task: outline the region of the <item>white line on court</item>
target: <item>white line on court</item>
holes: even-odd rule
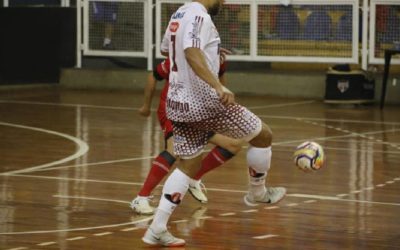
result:
[[[355,200],[351,200],[341,199],[340,197],[347,196],[349,194],[340,194],[336,196],[340,196],[339,197],[333,196],[314,195],[304,194],[288,194],[285,196],[292,197],[296,197],[303,198],[324,200],[343,201],[349,201],[359,203],[366,203],[386,205],[400,206],[400,203],[377,202],[371,201]],[[144,183],[132,182],[108,181],[97,180],[89,179],[78,179],[74,178],[54,177],[44,176],[28,175],[22,174],[24,175],[11,175],[13,176],[25,178],[37,178],[48,179],[63,180],[76,181],[76,180],[88,182],[107,183],[117,184],[124,185],[133,185],[140,186]],[[108,201],[112,201],[122,203],[129,203],[128,201],[114,200],[95,198],[91,197],[69,196],[63,196],[53,195],[56,197],[68,198],[81,199],[93,199]],[[207,191],[223,192],[230,193],[247,193],[247,190],[238,190],[217,188],[213,188],[207,187]]]
[[[112,232],[101,232],[103,233],[98,233],[92,234],[95,236],[103,236],[112,234]]]
[[[90,227],[74,228],[65,229],[49,230],[41,230],[31,231],[11,232],[0,232],[0,235],[13,235],[32,234],[39,234],[50,233],[67,232],[80,231],[84,231],[98,229],[108,228],[119,227],[123,226],[136,224],[149,221],[153,218],[152,216],[137,221],[133,221],[124,223],[114,224],[99,226]]]
[[[233,212],[226,212],[228,213],[222,213],[218,215],[220,216],[231,216],[237,214]]]
[[[346,199],[330,196],[311,195],[303,194],[288,194],[287,196],[295,197],[310,198],[322,200],[326,200],[337,201],[346,202],[363,203],[368,204],[385,205],[396,206],[400,206],[400,203],[396,203],[380,202],[371,201],[361,200],[356,200]]]
[[[75,199],[81,199],[90,200],[103,201],[119,203],[130,204],[130,202],[122,200],[108,199],[92,197],[78,196],[72,196],[58,195],[54,195],[52,196],[58,198]]]
[[[19,174],[21,173],[28,172],[45,168],[64,163],[75,159],[78,158],[83,155],[86,154],[89,149],[89,146],[83,141],[78,138],[62,133],[57,132],[40,128],[33,127],[21,125],[2,122],[0,122],[0,125],[7,126],[24,129],[27,129],[54,135],[59,136],[74,142],[78,147],[77,151],[74,154],[62,159],[52,162],[40,165],[19,170],[10,171],[6,172],[0,174],[1,175]]]
[[[24,101],[4,100],[0,100],[0,103],[12,103],[19,104],[38,105],[54,106],[69,107],[73,107],[92,108],[104,109],[123,110],[138,110],[138,108],[128,107],[124,107],[114,106],[116,107],[111,106],[93,105],[84,104],[80,104],[60,103],[56,103],[40,102]]]
[[[125,232],[138,230],[140,228],[136,227],[132,227],[128,228],[125,228],[120,230],[120,231]]]
[[[248,210],[244,210],[240,212],[247,213],[252,213],[260,211],[257,209],[250,209]]]
[[[13,103],[18,104],[39,105],[55,106],[72,107],[94,108],[103,109],[125,110],[137,110],[140,108],[113,106],[94,105],[82,104],[60,103],[38,102],[27,101],[5,100],[0,100],[0,103]],[[292,102],[277,104],[273,104],[261,106],[246,107],[252,109],[261,109],[266,108],[283,107],[297,105],[313,103],[317,101],[314,100],[310,100],[308,101]],[[154,110],[156,109],[151,109]]]
[[[266,234],[268,235],[255,236],[251,238],[256,239],[265,239],[269,238],[278,237],[278,235],[270,234]]]
[[[285,116],[265,115],[258,115],[258,116],[263,118],[280,119],[300,120],[317,121],[330,122],[349,123],[361,123],[371,125],[369,124],[388,125],[400,125],[400,122],[381,122],[370,120],[361,120],[341,119],[329,119],[323,118],[305,117]]]
[[[182,220],[176,220],[170,222],[172,223],[184,223],[189,221],[186,219],[180,219]]]
[[[84,239],[87,237],[79,236],[78,237],[68,238],[65,240],[70,241],[74,241]]]
[[[252,110],[255,109],[261,109],[270,108],[283,107],[299,105],[304,104],[308,104],[316,102],[316,100],[309,100],[309,101],[291,102],[288,103],[274,104],[259,106],[246,106],[247,108]]]
[[[83,166],[87,166],[102,165],[132,161],[148,159],[153,159],[156,155],[153,156],[138,157],[115,160],[111,160],[107,161],[97,162],[81,164],[62,166],[55,167],[43,169],[38,169],[27,171],[25,172],[36,172],[53,170],[57,170],[69,168],[73,168]],[[295,145],[296,143],[303,142],[308,140],[323,141],[340,138],[345,138],[357,136],[359,134],[350,134],[337,136],[325,137],[309,138],[278,142],[272,143],[273,146],[280,146],[291,145],[291,144]],[[392,132],[393,130],[382,130],[380,131],[365,132],[368,134],[377,134],[387,132]],[[396,151],[371,151],[371,153],[377,153],[382,152],[394,154],[400,154],[400,152]],[[329,149],[347,151],[349,150],[345,148],[325,147],[325,149]],[[360,149],[356,151],[361,151]]]
[[[376,204],[387,205],[400,206],[400,203],[394,203],[378,202],[358,200],[351,200],[343,199],[333,196],[312,195],[306,194],[288,194],[285,196],[292,197],[306,198],[311,199],[328,200],[348,202],[363,203]],[[65,178],[59,177],[38,176],[32,175],[28,175],[22,174],[24,175],[11,175],[13,176],[31,178],[55,179],[62,180],[76,181],[77,180],[82,181],[102,183],[109,183],[125,185],[142,185],[142,183],[129,182],[109,181],[94,180],[86,179]],[[222,192],[233,193],[247,193],[247,190],[236,190],[228,189],[212,188],[208,187],[207,190],[210,191]],[[61,196],[64,198],[88,199],[110,201],[122,203],[129,203],[128,201],[114,200],[105,199],[89,197],[67,196]],[[340,194],[344,196],[349,194]],[[55,197],[61,197],[56,194]]]
[[[37,244],[37,246],[47,246],[52,245],[57,243],[53,241],[50,242],[45,242]]]
[[[267,206],[263,208],[267,210],[277,209],[280,207],[278,206]]]
[[[87,166],[102,165],[117,163],[133,161],[149,159],[152,159],[156,157],[158,155],[156,155],[152,156],[138,157],[115,160],[104,161],[91,163],[78,164],[72,165],[62,166],[35,170],[29,172],[36,172],[53,170],[57,170],[75,167]]]

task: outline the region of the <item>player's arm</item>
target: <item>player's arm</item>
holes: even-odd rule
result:
[[[224,87],[218,79],[209,69],[205,59],[202,51],[198,48],[189,47],[184,50],[186,59],[193,70],[197,75],[200,78],[207,83],[216,90],[223,104],[226,105],[232,104],[234,101],[234,97],[233,93]]]
[[[163,39],[161,43],[160,50],[161,52],[160,53],[164,56],[168,58],[169,56],[168,49],[169,51],[169,41],[168,36],[170,36],[168,31],[168,27],[164,35]]]
[[[225,86],[226,86],[227,81],[226,83],[226,81],[225,74],[223,74],[219,76],[219,80],[222,85]]]
[[[227,82],[225,77],[226,67],[226,55],[229,55],[233,53],[231,51],[221,47],[220,50],[220,68],[218,73],[219,79],[222,85],[226,86]]]
[[[144,88],[144,100],[143,104],[139,109],[139,114],[145,117],[148,117],[150,114],[151,109],[151,105],[154,94],[156,88],[157,80],[153,75],[153,73],[149,73],[148,75],[147,82]]]

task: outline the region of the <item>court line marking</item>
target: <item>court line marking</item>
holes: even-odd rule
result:
[[[259,106],[246,106],[247,108],[251,110],[256,109],[272,108],[279,107],[284,107],[297,105],[306,104],[314,103],[317,101],[315,100],[308,100],[308,101],[290,102],[288,103],[274,104]]]
[[[348,202],[362,203],[371,204],[383,205],[400,206],[400,203],[381,202],[371,201],[361,200],[345,199],[337,197],[329,196],[316,195],[300,194],[287,194],[286,196],[306,198],[316,199],[323,200],[339,201]]]
[[[361,133],[352,133],[344,135],[338,136],[319,137],[311,138],[306,138],[289,141],[274,143],[272,143],[272,146],[279,145],[287,144],[296,143],[313,140],[315,141],[319,141],[333,139],[339,138],[356,137],[362,137],[363,135],[376,134],[391,132],[396,132],[400,131],[400,129],[388,129],[390,130],[385,130],[373,131]],[[382,143],[386,144],[388,143],[383,142]]]
[[[108,231],[106,232],[98,233],[92,234],[95,236],[103,236],[113,234],[113,233]]]
[[[53,197],[58,198],[75,199],[95,200],[98,201],[106,201],[118,203],[130,204],[130,202],[122,200],[109,199],[101,198],[92,197],[82,196],[75,196],[57,195],[53,195]]]
[[[112,224],[100,226],[88,227],[74,228],[66,229],[46,230],[27,231],[15,232],[0,232],[0,235],[13,235],[34,234],[39,234],[50,233],[65,232],[84,231],[97,229],[110,228],[118,227],[146,222],[152,220],[153,216],[149,217],[140,220],[116,224]]]
[[[27,101],[7,100],[0,100],[0,103],[10,103],[36,105],[60,106],[71,107],[97,108],[107,109],[134,110],[139,110],[139,108],[128,107],[114,106],[116,107],[110,106],[96,105],[82,104],[60,103],[38,102]],[[400,125],[400,122],[381,122],[365,120],[340,119],[329,119],[323,118],[303,117],[284,116],[264,115],[257,115],[260,117],[278,119],[300,119],[318,121],[326,121],[346,123],[358,123],[373,124],[396,125]],[[316,100],[309,100],[311,101],[297,102],[287,103],[266,105],[264,106],[260,106],[246,107],[250,109],[267,108],[276,106],[277,107],[282,107],[282,105],[287,105],[285,106],[293,105],[306,104],[316,102]],[[152,109],[153,111],[157,109]]]
[[[57,243],[53,241],[50,242],[45,242],[37,244],[37,246],[47,246],[52,245]]]
[[[245,213],[252,213],[260,211],[257,209],[249,209],[247,210],[243,210],[240,212]]]
[[[74,241],[79,240],[87,238],[83,236],[77,236],[79,237],[68,238],[65,240],[70,241]]]
[[[182,220],[176,220],[170,222],[172,223],[184,223],[189,221],[186,219],[180,219]]]
[[[32,167],[16,170],[0,173],[0,175],[20,174],[21,173],[28,172],[45,168],[64,163],[75,159],[80,157],[88,152],[89,148],[88,144],[78,138],[62,133],[50,130],[34,127],[27,126],[16,124],[1,122],[0,121],[0,125],[18,128],[31,130],[45,133],[62,137],[75,143],[79,147],[74,154],[59,160],[44,164]]]
[[[117,163],[125,162],[155,158],[157,155],[152,156],[138,157],[115,160],[111,160],[107,161],[97,162],[81,164],[62,166],[55,167],[43,169],[38,169],[27,171],[25,172],[35,172],[44,171],[57,170],[61,169],[78,167],[83,166],[88,166],[101,165]],[[369,131],[371,132],[349,134],[337,136],[323,137],[312,138],[300,139],[288,141],[278,142],[272,143],[272,146],[281,146],[289,144],[295,145],[295,143],[303,142],[309,140],[319,140],[317,141],[339,138],[355,137],[360,135],[367,134],[376,134],[388,132],[395,132],[400,131],[400,129],[389,129],[391,130]],[[390,152],[394,154],[400,154],[400,152],[396,151],[381,151],[386,153]],[[326,149],[330,149],[347,150],[342,148],[331,148],[327,147]],[[377,150],[373,152],[379,153]]]
[[[265,239],[270,238],[277,237],[280,235],[268,234],[267,235],[255,236],[251,238],[256,239]]]
[[[6,249],[9,250],[24,250],[29,248],[26,247],[15,247],[17,248]]]
[[[37,105],[56,106],[66,107],[70,107],[93,108],[105,109],[122,110],[139,110],[139,108],[128,107],[114,106],[116,107],[110,106],[96,105],[84,104],[80,104],[62,103],[58,103],[40,102],[24,101],[4,100],[0,100],[0,103],[11,103],[20,104]]]
[[[140,228],[134,227],[129,227],[131,228],[126,228],[119,230],[123,232],[132,231],[138,230]]]
[[[379,122],[371,120],[362,120],[342,119],[330,119],[322,118],[304,117],[286,116],[266,115],[256,115],[263,118],[280,119],[300,120],[320,121],[336,122],[345,123],[354,123],[371,124],[375,124],[382,125],[380,124],[387,125],[400,125],[400,122]]]
[[[375,204],[396,206],[400,206],[400,203],[377,202],[371,201],[356,200],[344,199],[334,196],[315,195],[305,194],[299,194],[294,193],[285,195],[289,197],[294,197],[312,199],[327,200],[349,202],[362,203]],[[130,182],[108,181],[95,180],[85,179],[67,178],[63,177],[52,177],[44,176],[28,175],[24,174],[18,175],[19,174],[11,176],[31,178],[53,179],[62,180],[77,181],[82,181],[102,183],[109,183],[125,185],[142,185],[143,183]],[[104,199],[100,198],[79,196],[66,196],[54,195],[54,197],[65,198],[88,199],[103,201],[111,201],[119,203],[129,204],[129,201]],[[246,193],[249,191],[241,190],[224,189],[216,188],[207,188],[208,191],[224,192],[229,193]],[[349,195],[347,194],[338,194],[341,195]],[[163,185],[158,185],[161,187]]]
[[[39,102],[26,101],[6,100],[0,100],[0,103],[9,103],[35,105],[57,106],[70,107],[96,108],[103,109],[124,110],[139,110],[139,108],[130,107],[116,106],[93,105],[89,104],[83,104],[61,103]],[[246,107],[249,109],[259,109],[268,108],[283,107],[296,105],[307,104],[316,102],[316,100],[310,100],[306,101],[292,102],[277,104],[273,104],[261,106]],[[152,111],[156,110],[157,109],[152,109]]]
[[[229,216],[236,215],[236,213],[232,212],[228,212],[226,213],[222,213],[218,215],[220,216]]]

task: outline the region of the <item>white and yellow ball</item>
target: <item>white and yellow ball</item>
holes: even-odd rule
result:
[[[324,162],[324,152],[322,146],[315,142],[312,142],[308,141],[299,145],[296,149],[293,156],[294,158],[295,165],[299,168],[304,171],[314,171],[318,170],[323,166]]]

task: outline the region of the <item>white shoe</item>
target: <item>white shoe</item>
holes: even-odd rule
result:
[[[286,194],[286,189],[282,187],[266,187],[266,191],[263,195],[256,197],[252,194],[250,192],[244,196],[244,201],[246,205],[251,206],[257,206],[259,202],[260,203],[267,203],[271,204],[276,203],[283,199]]]
[[[207,203],[208,201],[208,199],[203,191],[203,189],[206,193],[206,189],[204,185],[201,181],[195,181],[195,182],[190,184],[189,187],[189,191],[192,196],[197,200],[202,203]]]
[[[154,214],[155,210],[155,208],[150,205],[150,198],[148,197],[142,197],[138,196],[131,202],[130,206],[136,213],[146,215],[150,215]]]
[[[175,247],[184,246],[186,242],[182,239],[174,237],[173,235],[166,230],[160,233],[156,234],[155,234],[151,228],[148,228],[145,234],[142,239],[147,244],[155,246],[158,245],[170,247]]]

